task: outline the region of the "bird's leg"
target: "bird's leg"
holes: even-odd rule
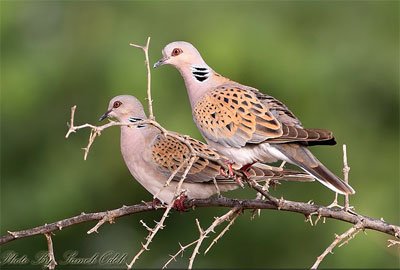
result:
[[[225,161],[225,163],[226,163],[228,167],[228,171],[229,177],[233,177],[235,175],[233,171],[232,165],[235,163],[231,161]]]
[[[227,170],[225,168],[224,166],[221,166],[220,171],[220,175],[224,177],[226,177],[233,178],[235,174],[234,174],[232,166],[234,163],[234,162],[227,160],[223,160],[223,163],[226,164]],[[228,173],[226,172],[227,171],[228,171]]]
[[[228,177],[228,175],[223,167],[220,167],[220,176],[224,177]]]
[[[240,187],[244,188],[244,184],[242,180],[242,177],[237,175],[235,175],[234,178],[235,181]]]
[[[250,176],[250,173],[249,175],[248,171],[255,162],[251,163],[245,165],[240,168],[240,170],[246,177],[247,178],[251,177]]]
[[[173,206],[174,209],[180,212],[185,212],[189,210],[187,209],[186,209],[184,205],[184,201],[188,198],[185,194],[181,194],[178,198],[175,199]]]

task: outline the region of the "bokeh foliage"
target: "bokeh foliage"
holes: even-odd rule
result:
[[[142,52],[129,46],[129,42],[144,43],[148,35],[152,37],[150,56],[153,63],[159,58],[164,45],[175,40],[184,40],[195,44],[209,64],[218,72],[240,82],[256,87],[286,103],[302,120],[306,127],[328,128],[334,131],[338,142],[338,146],[313,148],[313,152],[337,174],[341,174],[342,159],[341,144],[348,144],[351,183],[357,192],[351,201],[358,212],[399,224],[399,1],[205,1],[199,2],[167,1],[1,1],[1,234],[50,222],[80,213],[110,209],[151,199],[150,195],[131,177],[119,153],[119,128],[109,129],[96,141],[87,161],[83,161],[81,148],[86,144],[88,131],[81,131],[64,140],[71,105],[78,105],[76,117],[78,123],[95,122],[105,110],[110,98],[119,94],[134,94],[145,103],[146,76]],[[264,211],[260,218],[251,221],[248,214],[243,215],[208,255],[197,257],[196,267],[308,268],[333,239],[335,233],[342,233],[350,225],[330,220],[313,228],[304,222],[304,217],[295,214]],[[142,218],[149,224],[162,213],[149,213],[119,219],[116,224],[102,226],[98,235],[86,235],[86,231],[95,224],[83,224],[56,233],[54,240],[56,256],[60,260],[66,250],[78,250],[81,257],[108,250],[134,255],[147,233],[138,221]],[[183,82],[177,71],[169,66],[152,71],[154,110],[158,121],[167,128],[201,138],[192,121],[189,105]],[[346,246],[338,249],[323,262],[322,267],[368,268],[399,267],[399,249],[386,247],[388,236],[369,231],[367,235],[360,234]],[[138,267],[159,268],[178,247],[178,242],[187,243],[198,236],[194,220],[197,216],[204,227],[212,221],[212,217],[223,213],[224,209],[198,209],[185,214],[173,213],[167,221],[167,225],[138,263]],[[284,184],[272,193],[279,197],[328,204],[333,198],[333,193],[317,183],[305,184]],[[44,237],[34,237],[4,245],[1,251],[12,250],[32,256],[38,251],[46,249]],[[225,194],[232,197],[253,198],[255,193],[246,189]],[[171,266],[186,267],[189,253],[185,253],[185,257]]]

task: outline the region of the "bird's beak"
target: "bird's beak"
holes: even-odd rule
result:
[[[165,64],[166,64],[166,62],[169,58],[167,57],[165,57],[156,62],[153,66],[153,68],[156,68]]]
[[[111,109],[109,110],[102,115],[99,119],[99,121],[102,121],[108,117],[110,112],[113,110]]]

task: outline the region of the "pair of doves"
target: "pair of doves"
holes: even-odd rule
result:
[[[304,128],[299,120],[283,103],[272,97],[262,93],[256,89],[233,81],[215,72],[203,59],[198,51],[192,44],[180,41],[168,44],[162,51],[163,57],[153,66],[173,65],[183,77],[190,101],[194,121],[207,143],[207,145],[195,139],[175,133],[174,134],[186,139],[193,149],[205,156],[210,156],[212,160],[197,156],[181,188],[186,191],[187,198],[194,199],[207,198],[217,193],[235,189],[240,186],[232,171],[236,170],[241,172],[247,177],[254,180],[279,179],[294,179],[308,181],[314,178],[330,189],[341,194],[355,194],[354,189],[330,171],[308,150],[307,146],[318,145],[332,145],[337,144],[330,130]],[[184,171],[183,165],[169,186],[165,186],[166,181],[175,170],[190,157],[190,149],[181,141],[174,137],[164,136],[158,128],[150,124],[130,126],[121,126],[121,151],[125,162],[130,172],[139,183],[162,202],[169,203],[174,199],[175,190]],[[134,96],[122,95],[111,99],[107,112],[99,119],[110,117],[124,123],[132,123],[147,119],[142,104]],[[281,160],[296,165],[306,172],[304,173],[264,165]],[[217,160],[229,165],[229,173],[224,173],[224,169]]]

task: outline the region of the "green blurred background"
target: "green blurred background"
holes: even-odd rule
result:
[[[152,199],[150,195],[131,177],[120,155],[118,128],[109,129],[95,142],[87,161],[83,161],[82,147],[87,144],[88,130],[83,130],[65,140],[71,105],[77,105],[76,123],[97,123],[98,117],[106,110],[109,99],[118,94],[133,94],[145,103],[146,75],[142,51],[128,46],[129,42],[144,44],[148,36],[152,37],[150,55],[152,64],[160,58],[162,48],[171,41],[184,40],[193,43],[216,71],[239,82],[256,87],[286,103],[307,127],[327,128],[334,131],[339,145],[332,147],[314,147],[313,152],[337,174],[341,174],[343,142],[347,144],[350,168],[350,182],[357,192],[350,202],[361,213],[399,225],[399,1],[375,1],[324,2],[308,1],[201,2],[159,1],[80,2],[72,1],[1,1],[1,234],[48,223],[84,212],[101,211]],[[261,217],[251,221],[249,212],[240,217],[231,229],[206,256],[199,255],[195,263],[197,268],[308,268],[334,238],[334,234],[344,232],[351,225],[331,220],[312,228],[301,215],[274,211],[263,211]],[[135,215],[119,219],[115,224],[102,226],[98,234],[86,235],[95,222],[78,225],[59,232],[53,237],[56,258],[61,261],[66,250],[77,250],[80,258],[110,250],[128,254],[129,261],[138,250],[147,233],[138,221],[142,219],[149,224],[159,219],[162,212]],[[152,70],[154,109],[157,120],[168,129],[201,138],[193,123],[184,84],[178,72],[170,66]],[[136,267],[159,268],[178,248],[178,242],[187,243],[199,237],[194,218],[199,218],[204,228],[227,209],[210,208],[169,215],[168,223],[138,262]],[[387,235],[368,230],[367,235],[361,233],[348,245],[334,250],[335,254],[327,256],[320,267],[373,268],[399,268],[399,248],[387,248]],[[291,183],[280,186],[273,194],[287,199],[329,204],[335,195],[318,183]],[[46,250],[45,237],[39,236],[12,242],[1,247],[2,251],[12,250],[33,257],[39,250]],[[247,189],[225,194],[230,197],[253,198],[255,193]],[[190,251],[170,267],[187,267]]]

